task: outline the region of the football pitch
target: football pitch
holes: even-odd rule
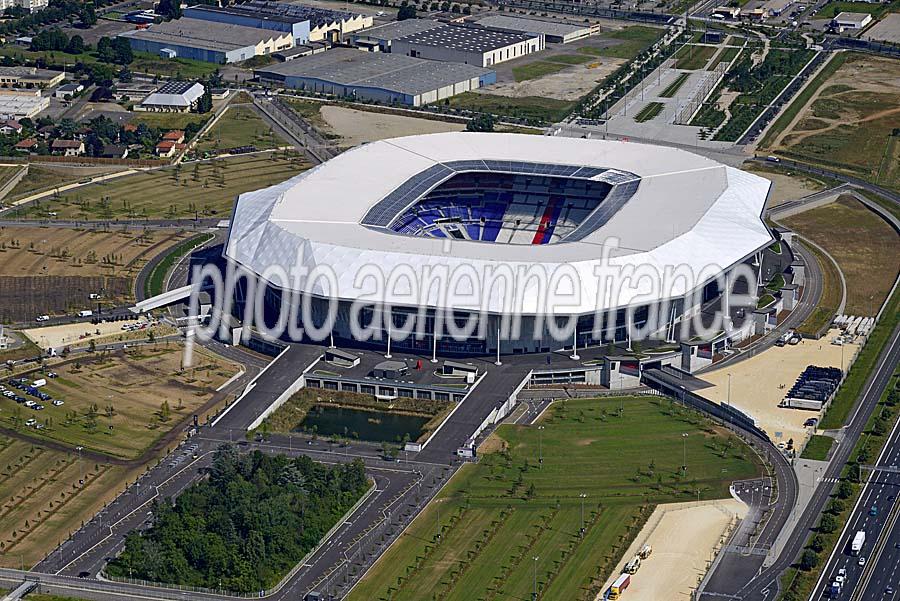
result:
[[[658,503],[727,497],[731,481],[758,476],[763,469],[754,453],[739,440],[691,410],[683,408],[662,397],[631,397],[604,399],[570,400],[552,405],[537,426],[504,426],[483,446],[480,462],[466,465],[414,521],[350,594],[351,601],[441,599],[447,600],[530,599],[536,590],[538,599],[591,600]],[[686,460],[686,474],[680,468]]]

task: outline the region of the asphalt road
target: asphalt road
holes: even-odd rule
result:
[[[881,354],[873,371],[870,375],[845,429],[843,441],[837,446],[833,457],[822,477],[822,483],[815,491],[795,526],[787,543],[775,561],[733,594],[737,599],[755,599],[774,598],[779,586],[779,577],[799,556],[821,513],[835,487],[840,474],[868,419],[890,380],[892,374],[900,359],[900,325],[893,332],[889,342]],[[830,561],[822,573],[829,574],[837,570]],[[821,589],[817,588],[812,598],[818,600],[821,596]],[[716,596],[710,594],[706,601],[712,601]]]
[[[895,573],[900,559],[900,551],[894,546],[900,542],[900,529],[892,526],[885,532],[885,527],[892,508],[896,509],[897,503],[896,499],[900,491],[900,474],[877,470],[864,488],[833,553],[823,570],[811,599],[821,599],[829,580],[842,568],[848,569],[847,584],[838,598],[850,599],[850,592],[860,586],[862,570],[857,558],[848,556],[849,542],[858,530],[866,531],[866,542],[861,555],[870,558],[880,536],[885,535],[884,551],[873,567],[872,574],[867,586],[859,588],[863,599],[883,598],[883,589],[889,585],[900,589],[900,577]],[[819,487],[829,494],[833,489],[837,478],[874,405],[881,396],[900,360],[900,325],[894,331],[888,347],[879,359],[876,371],[866,385],[863,404],[857,412],[843,443],[836,449],[841,455],[832,460],[828,471],[823,477],[827,486]],[[900,422],[898,422],[875,465],[892,467],[900,464]],[[869,515],[872,505],[878,507],[877,516]]]

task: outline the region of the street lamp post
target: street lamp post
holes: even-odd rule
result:
[[[686,439],[689,435],[686,433],[682,433],[683,447],[683,462],[682,467],[683,475],[686,475],[687,464],[686,461]]]
[[[585,533],[584,514],[584,502],[586,497],[586,493],[580,493],[581,505],[581,523],[580,534],[583,539]]]
[[[541,425],[538,426],[539,438],[539,460],[538,458],[539,465],[539,469],[542,469],[543,458],[542,453],[542,432],[545,426]]]
[[[537,581],[536,577],[537,569],[537,563],[540,556],[533,556],[533,586],[532,601],[537,601]]]

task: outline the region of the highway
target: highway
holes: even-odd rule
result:
[[[847,584],[838,599],[872,599],[891,598],[884,595],[886,586],[900,587],[900,574],[896,573],[900,559],[900,529],[894,524],[885,529],[890,517],[900,510],[896,499],[900,491],[900,473],[875,470],[864,488],[834,551],[823,569],[819,580],[810,599],[821,599],[829,582],[841,568],[847,569]],[[880,398],[900,360],[900,325],[893,333],[887,352],[881,356],[874,377],[866,384],[864,402],[873,403]],[[900,421],[895,426],[886,445],[874,465],[878,467],[894,467],[900,465]],[[858,566],[858,559],[848,555],[849,542],[858,530],[866,531],[866,542],[861,555],[870,560],[875,552],[875,559],[865,572],[867,582],[863,583],[863,566]],[[847,458],[838,456],[830,465],[823,479],[830,483],[838,476]],[[870,411],[858,410],[852,427],[860,428]],[[854,438],[837,448],[846,456],[852,449]],[[877,515],[870,515],[872,506],[877,507]],[[831,493],[833,485],[821,487]]]

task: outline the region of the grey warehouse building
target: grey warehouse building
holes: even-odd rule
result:
[[[281,50],[295,46],[292,33],[183,17],[183,18],[153,25],[149,29],[124,32],[118,36],[128,39],[133,50],[153,53],[169,58],[179,57],[221,64],[236,62]]]
[[[357,32],[351,35],[350,42],[360,48],[371,51],[391,52],[392,41],[418,33],[424,32],[445,26],[437,20],[427,19],[408,19],[401,21],[396,21],[377,26]]]
[[[323,53],[255,70],[255,74],[261,81],[290,88],[384,103],[419,106],[440,100],[496,82],[496,72],[478,66],[423,60],[397,54],[375,53],[343,48],[336,48]]]
[[[599,32],[599,25],[574,25],[537,19],[532,19],[495,14],[477,20],[478,24],[490,28],[525,33],[544,34],[547,43],[567,43],[582,39]]]
[[[404,54],[415,58],[462,63],[487,67],[543,50],[545,46],[544,34],[521,33],[458,25],[446,25],[393,40],[390,52],[396,54]]]
[[[292,16],[275,13],[268,13],[252,8],[239,5],[224,7],[213,5],[198,5],[184,9],[183,16],[202,20],[291,33],[295,44],[305,44],[310,38],[310,18]]]

